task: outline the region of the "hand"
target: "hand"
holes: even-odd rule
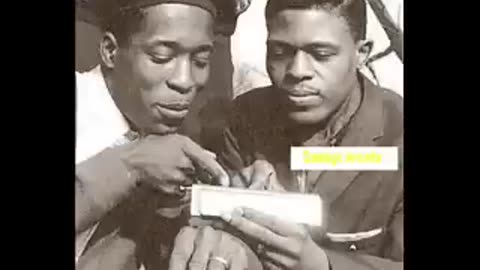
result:
[[[242,188],[261,190],[265,189],[270,190],[284,191],[283,187],[279,185],[274,167],[268,161],[264,160],[257,160],[249,166],[244,168],[239,172],[232,177],[231,183],[233,187]]]
[[[169,268],[171,270],[184,270],[188,268],[190,270],[226,270],[224,269],[239,270],[248,269],[248,262],[246,250],[247,246],[241,244],[240,240],[222,231],[216,230],[208,226],[200,228],[184,227],[176,237],[172,254],[171,253]]]
[[[329,269],[329,265],[327,257],[325,253],[312,239],[307,228],[301,225],[290,223],[248,208],[243,208],[235,211],[230,215],[224,215],[222,219],[246,235],[258,241],[263,248],[258,252],[263,264],[266,269],[289,269],[318,270]]]
[[[160,136],[158,135],[150,135],[140,140],[131,147],[126,154],[124,161],[137,173],[141,175],[140,180],[141,183],[146,183],[155,189],[171,195],[176,195],[183,193],[179,188],[182,185],[191,185],[195,176],[206,172],[212,177],[214,182],[225,186],[229,185],[228,175],[217,162],[214,154],[202,148],[186,136],[174,134]],[[209,183],[210,180],[201,179]]]

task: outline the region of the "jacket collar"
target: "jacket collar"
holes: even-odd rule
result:
[[[383,126],[384,122],[382,90],[376,86],[370,81],[364,77],[360,77],[363,93],[362,102],[346,131],[345,137],[340,141],[339,146],[371,146],[375,145],[375,140],[383,136]]]
[[[362,102],[359,109],[347,128],[344,138],[339,142],[339,146],[363,146],[361,147],[375,146],[375,141],[383,136],[383,121],[384,123],[382,90],[367,79],[361,78],[363,93]],[[315,183],[311,191],[320,195],[327,204],[331,203],[336,200],[357,176],[361,172],[357,171],[326,171],[322,173],[314,171],[309,172],[308,179],[310,183]]]

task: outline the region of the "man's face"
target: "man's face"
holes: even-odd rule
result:
[[[269,19],[269,31],[267,45],[267,70],[280,98],[287,109],[289,119],[298,124],[315,124],[320,123],[326,119],[337,109],[356,85],[356,70],[360,60],[358,46],[354,39],[346,21],[335,13],[321,9],[303,10],[290,9],[279,12]]]
[[[207,81],[209,74],[209,58],[213,48],[213,17],[207,11],[197,7],[179,4],[161,4],[144,9],[146,13],[140,25],[139,30],[132,34],[127,45],[118,47],[114,57],[113,76],[114,91],[113,95],[120,109],[132,123],[144,132],[162,134],[175,132],[185,117],[198,91],[203,88]]]

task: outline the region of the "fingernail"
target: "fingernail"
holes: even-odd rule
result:
[[[220,215],[223,220],[228,223],[232,220],[232,216],[230,212],[224,212]]]
[[[270,185],[271,177],[273,174],[273,172],[270,172],[267,177],[266,184],[265,182],[265,186],[267,189]]]
[[[222,186],[229,187],[230,185],[230,180],[228,176],[224,176],[222,180],[221,179],[222,183],[221,181]]]

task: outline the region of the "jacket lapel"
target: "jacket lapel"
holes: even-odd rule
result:
[[[375,146],[375,140],[383,135],[383,101],[381,95],[381,90],[375,86],[367,79],[363,79],[363,100],[357,113],[352,120],[344,137],[341,141],[339,146]],[[359,171],[328,171],[320,172],[309,172],[309,181],[313,180],[315,184],[312,189],[315,193],[319,194],[327,204],[333,203],[349,186],[359,173]]]

